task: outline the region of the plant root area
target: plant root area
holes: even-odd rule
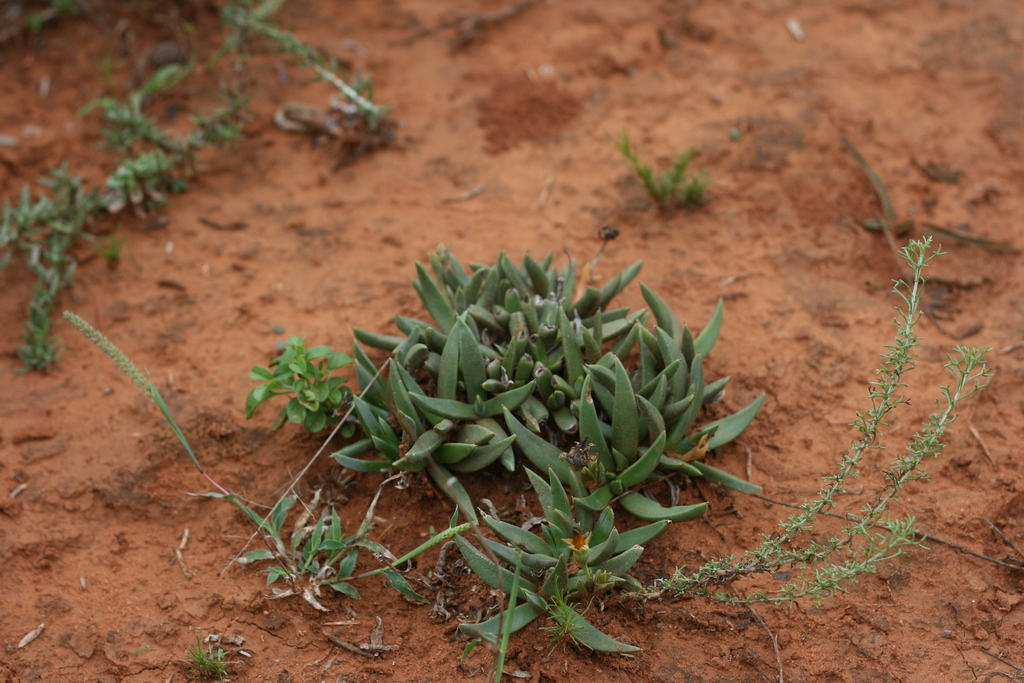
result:
[[[256,46],[242,74],[250,99],[244,139],[229,148],[201,152],[187,190],[141,218],[130,211],[98,220],[92,230],[126,240],[115,269],[85,240],[74,251],[81,264],[59,304],[92,322],[153,377],[212,478],[256,505],[273,505],[324,443],[290,424],[271,430],[280,399],[245,420],[250,367],[267,364],[288,334],[351,353],[353,327],[397,335],[393,315],[426,317],[410,281],[429,252],[444,242],[462,262],[493,263],[499,253],[593,260],[605,225],[620,231],[591,271],[597,284],[641,258],[641,276],[696,331],[725,299],[722,334],[705,366],[708,377],[732,377],[723,401],[706,409],[708,422],[767,394],[758,418],[738,440],[707,457],[714,465],[761,485],[766,498],[797,505],[812,498],[854,437],[854,413],[865,410],[880,351],[894,335],[892,280],[905,275],[884,235],[861,225],[883,215],[873,187],[840,139],[850,138],[888,187],[897,214],[916,226],[897,246],[929,225],[1024,248],[1024,14],[1012,0],[801,1],[541,0],[520,8],[494,0],[289,1],[278,15],[278,24],[374,80],[376,101],[393,105],[394,133],[338,167],[339,146],[277,128],[273,113],[290,101],[326,108],[332,91],[288,55]],[[232,558],[262,546],[250,521],[224,500],[187,495],[211,491],[155,409],[99,350],[61,321],[64,354],[49,374],[16,372],[34,276],[18,258],[0,270],[0,681],[185,681],[196,636],[221,635],[231,681],[493,681],[493,653],[479,645],[466,657],[457,624],[494,608],[498,598],[449,553],[438,576],[438,546],[418,557],[405,575],[434,605],[408,602],[379,576],[357,583],[359,601],[326,589],[321,613],[297,596],[276,599],[258,565],[242,566]],[[894,412],[883,442],[837,502],[837,511],[858,511],[884,483],[879,474],[931,411],[952,345],[989,346],[993,380],[945,434],[946,451],[926,464],[931,480],[912,483],[893,511],[916,516],[921,531],[1001,562],[995,563],[930,539],[818,605],[729,607],[708,598],[594,602],[586,618],[611,636],[643,648],[634,656],[599,654],[552,641],[541,620],[511,637],[505,680],[878,682],[1024,680],[1024,557],[1024,480],[1019,444],[1024,442],[1024,279],[1018,255],[941,237],[947,255],[933,262],[917,370],[907,376],[910,404]],[[219,83],[204,71],[223,34],[215,3],[89,3],[86,17],[61,16],[0,46],[0,196],[11,199],[62,162],[97,186],[119,163],[101,137],[99,115],[78,112],[98,96],[122,97],[153,71],[153,50],[169,42],[198,52],[197,72],[146,105],[159,124],[172,128],[217,104]],[[710,501],[707,518],[678,524],[648,546],[634,572],[643,583],[756,547],[793,509],[701,481],[682,481],[682,502]],[[447,525],[453,505],[423,477],[383,488],[370,537],[401,556]],[[660,171],[692,145],[711,184],[706,204],[694,210],[657,210],[611,140],[627,128],[639,156]],[[354,533],[385,476],[341,471],[328,456],[347,442],[336,437],[294,487],[299,499],[335,506],[346,534]],[[523,475],[501,470],[463,478],[472,496],[516,521],[541,513]],[[799,577],[794,568],[724,588],[739,595]],[[644,306],[636,281],[616,305]],[[810,536],[820,541],[840,527],[827,519]],[[363,552],[359,572],[381,566]]]

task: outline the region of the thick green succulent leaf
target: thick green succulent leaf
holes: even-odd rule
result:
[[[524,567],[536,570],[550,569],[556,565],[557,559],[548,555],[539,555],[522,552],[500,542],[485,538],[484,542],[491,553],[501,561],[514,566],[518,561]]]
[[[599,305],[601,297],[601,291],[589,285],[587,285],[583,293],[572,305],[569,312],[573,312],[582,318],[590,315],[596,310]]]
[[[600,512],[608,506],[614,496],[609,486],[605,485],[593,491],[589,496],[574,499],[576,506],[584,510],[595,512]]]
[[[712,402],[712,400],[720,397],[731,378],[727,376],[716,381],[706,385],[704,389],[704,394],[708,402]]]
[[[642,260],[634,263],[623,270],[606,283],[600,290],[600,298],[598,304],[599,308],[605,308],[615,296],[619,294],[636,276],[640,271],[644,262]]]
[[[588,375],[583,384],[582,399],[579,404],[580,422],[580,441],[586,440],[595,447],[599,461],[607,471],[615,471],[610,448],[601,430],[591,390],[592,377]]]
[[[627,372],[619,359],[614,357],[614,370],[616,378],[616,383],[613,406],[612,421],[613,430],[611,447],[618,451],[631,462],[635,459],[639,445],[639,435],[640,427],[635,395]]]
[[[437,462],[449,466],[464,460],[477,449],[476,444],[447,442],[441,445],[433,452],[432,457]]]
[[[569,519],[571,523],[573,519],[572,507],[567,494],[560,480],[554,471],[549,471],[549,484],[551,492],[551,504],[554,511],[559,511]]]
[[[658,326],[667,331],[673,339],[678,340],[681,338],[681,328],[678,320],[674,313],[665,301],[645,284],[641,283],[640,287],[642,295],[647,303],[650,310],[654,315]]]
[[[729,443],[741,434],[755,417],[766,395],[762,394],[740,411],[726,417],[708,424],[704,428],[705,430],[716,425],[718,429],[708,443],[708,450],[714,450]]]
[[[535,380],[523,386],[497,395],[483,402],[483,414],[478,414],[473,405],[459,401],[430,397],[419,394],[410,394],[409,397],[418,408],[443,418],[462,421],[473,421],[482,417],[492,417],[502,414],[503,409],[515,410],[521,406],[532,393],[535,387]]]
[[[543,515],[546,519],[551,520],[554,515],[554,508],[552,502],[552,493],[550,484],[539,474],[530,469],[526,469],[527,476],[531,483],[542,509]]]
[[[723,319],[724,309],[723,299],[719,298],[714,312],[708,323],[694,341],[694,349],[696,354],[706,357],[713,347],[719,335]]]
[[[505,452],[509,450],[517,438],[512,435],[493,443],[483,446],[476,446],[472,453],[463,459],[453,463],[448,468],[455,472],[474,472],[488,466],[500,458]]]
[[[551,290],[551,280],[547,271],[528,253],[524,256],[523,265],[525,270],[531,281],[533,290],[542,297],[547,297]]]
[[[461,623],[457,629],[470,637],[484,639],[495,644],[498,640],[498,631],[501,626],[501,614],[479,624],[469,623]],[[520,630],[535,620],[543,613],[527,602],[519,605],[509,613],[504,615],[511,619],[511,633]]]
[[[597,565],[611,558],[616,552],[620,546],[620,537],[618,531],[613,528],[605,541],[596,545],[592,545],[590,557],[588,561],[588,565]]]
[[[567,463],[561,459],[561,451],[557,447],[535,434],[522,424],[507,408],[504,412],[506,424],[510,432],[516,436],[516,447],[541,471],[553,470],[561,481],[568,481],[570,469]]]
[[[379,334],[357,328],[353,328],[353,333],[356,340],[374,348],[377,348],[389,351],[393,351],[405,338],[392,335]]]
[[[614,512],[612,507],[606,506],[600,513],[592,528],[591,544],[599,544],[605,541],[614,527]]]
[[[466,321],[467,314],[463,314],[457,320],[453,327],[453,333],[459,334],[459,366],[468,402],[472,403],[478,396],[485,399],[485,393],[481,385],[487,377],[484,359],[477,344],[476,338]]]
[[[496,588],[508,594],[512,593],[512,587],[515,576],[513,572],[498,566],[486,555],[467,540],[460,535],[456,535],[454,539],[463,557],[468,565],[479,578],[492,588]],[[519,590],[526,589],[536,592],[536,586],[525,577],[519,576]]]
[[[625,548],[632,547],[636,545],[644,545],[661,535],[668,527],[670,523],[668,520],[662,520],[620,534],[619,541],[619,546]]]
[[[494,518],[488,515],[482,515],[482,521],[497,534],[504,539],[522,548],[528,553],[540,555],[551,554],[551,550],[543,539],[521,527]]]
[[[429,455],[440,446],[445,443],[445,436],[431,430],[420,435],[405,455],[394,463],[395,467],[405,470],[418,470],[423,468]]]
[[[591,570],[603,570],[608,572],[617,577],[625,577],[629,571],[639,559],[644,549],[642,546],[634,545],[608,560],[603,563],[591,566]],[[623,547],[620,542],[620,547]]]
[[[702,476],[701,472],[688,463],[668,455],[663,455],[660,460],[660,469],[673,472],[681,472],[688,476]]]
[[[618,641],[605,634],[591,624],[581,615],[575,623],[578,627],[573,633],[573,638],[581,644],[595,651],[614,653],[631,653],[638,652],[641,648]]]
[[[675,521],[687,521],[701,517],[706,511],[707,503],[685,506],[665,507],[637,492],[630,492],[618,500],[623,508],[638,518],[647,521],[658,521],[662,520]]]
[[[666,440],[666,434],[663,430],[652,444],[643,454],[617,477],[615,481],[621,484],[623,491],[641,483],[654,472],[664,451]]]
[[[699,470],[702,476],[708,480],[717,482],[728,488],[744,493],[760,493],[762,488],[724,471],[699,461],[689,463],[695,468]]]
[[[442,399],[455,400],[457,392],[459,376],[459,369],[460,337],[461,328],[456,328],[449,335],[440,356],[436,389],[436,396]]]
[[[468,521],[476,524],[478,521],[472,501],[464,487],[450,471],[442,465],[435,462],[432,458],[428,458],[426,468],[429,476],[436,486],[457,505],[458,509]]]
[[[637,401],[640,414],[643,420],[642,424],[644,427],[644,436],[648,436],[652,434],[665,434],[665,424],[664,419],[661,413],[652,403],[642,396],[637,396]]]
[[[583,376],[583,359],[578,338],[565,312],[561,311],[559,315],[559,329],[566,366],[566,377],[569,384],[574,386]]]
[[[339,465],[353,471],[368,473],[373,472],[379,472],[392,466],[391,462],[384,460],[365,460],[350,456],[344,455],[339,452],[331,456]]]
[[[628,318],[626,322],[630,325],[628,332],[616,341],[611,350],[611,354],[621,358],[629,355],[636,344],[639,337],[640,330],[644,326],[639,321],[629,321]],[[605,325],[606,330],[611,325]]]
[[[439,288],[427,270],[420,262],[416,262],[416,268],[420,281],[413,281],[414,286],[417,290],[425,307],[437,323],[442,332],[446,334],[451,330],[456,318],[455,312],[449,300]]]
[[[510,282],[520,296],[530,296],[532,293],[532,289],[523,274],[507,255],[504,251],[499,255],[498,264],[502,273]]]

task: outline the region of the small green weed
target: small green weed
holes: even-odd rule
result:
[[[120,349],[82,318],[66,310],[65,319],[110,357],[143,393],[156,404],[198,471],[217,491],[200,495],[205,497],[225,499],[237,506],[259,529],[268,548],[247,553],[242,564],[275,559],[279,564],[267,570],[269,585],[283,578],[290,588],[275,591],[275,598],[299,594],[318,610],[327,611],[319,601],[321,586],[326,585],[350,597],[358,598],[358,592],[347,582],[383,574],[396,590],[412,600],[425,603],[429,601],[414,591],[410,583],[396,568],[436,545],[468,530],[469,524],[457,525],[458,509],[453,516],[447,529],[434,534],[423,543],[399,558],[382,545],[366,538],[373,528],[374,513],[381,492],[390,479],[381,484],[355,534],[343,538],[340,519],[335,510],[323,513],[313,525],[305,526],[320,501],[317,496],[299,518],[287,543],[284,539],[284,525],[289,511],[297,500],[287,495],[281,498],[266,517],[262,518],[249,506],[206,473],[188,440],[156,387]],[[383,563],[383,567],[353,576],[359,549],[366,549]]]
[[[330,376],[331,371],[352,364],[352,359],[346,354],[332,351],[331,347],[319,346],[306,349],[303,337],[291,336],[283,353],[270,362],[270,367],[255,365],[249,374],[250,378],[266,382],[251,390],[246,400],[246,417],[250,418],[262,403],[278,395],[291,395],[289,402],[280,412],[274,424],[276,430],[287,420],[303,426],[311,433],[317,433],[327,426],[338,424],[342,408],[351,400],[351,392],[344,378]],[[349,437],[354,431],[355,425],[347,425],[342,434]]]
[[[187,654],[187,659],[193,673],[188,677],[192,679],[223,679],[227,674],[228,663],[224,661],[226,654],[224,650],[211,644],[204,648],[201,635],[197,635],[196,644],[190,647]]]
[[[552,643],[556,646],[560,643],[566,643],[576,646],[586,646],[585,642],[581,641],[578,637],[586,628],[585,623],[585,616],[592,605],[593,599],[588,603],[586,608],[581,612],[576,609],[575,605],[568,600],[564,593],[557,593],[552,598],[548,608],[548,616],[554,623],[553,625],[539,627],[550,635]]]
[[[106,262],[108,269],[112,270],[116,270],[120,263],[125,242],[123,234],[112,235],[98,242],[96,246],[96,251]]]
[[[621,138],[612,140],[629,162],[630,166],[643,183],[648,193],[659,209],[665,210],[677,207],[695,208],[705,203],[707,190],[711,180],[703,173],[687,176],[686,171],[690,163],[699,153],[695,147],[680,153],[674,160],[671,168],[657,177],[651,166],[642,162],[630,143],[628,131],[624,127]]]
[[[105,182],[104,192],[83,190],[81,177],[71,175],[65,166],[51,171],[52,179],[42,183],[53,189],[54,197],[40,196],[35,202],[27,185],[17,206],[6,200],[0,213],[0,268],[7,264],[15,252],[22,253],[38,279],[29,308],[23,344],[17,351],[27,370],[45,370],[57,361],[61,350],[50,320],[58,294],[69,285],[77,263],[70,250],[83,235],[86,224],[105,210],[114,214],[130,206],[141,217],[153,206],[165,204],[169,193],[182,192],[194,171],[196,153],[205,147],[226,145],[241,137],[240,118],[248,100],[237,89],[226,92],[226,105],[210,113],[191,116],[192,131],[182,137],[162,129],[144,110],[154,95],[170,90],[194,72],[196,57],[194,48],[186,65],[172,64],[159,69],[140,87],[121,100],[105,96],[87,104],[80,112],[81,116],[99,108],[104,122],[103,133],[110,147],[126,154]],[[372,127],[387,110],[373,103],[373,84],[369,78],[354,79],[352,86],[337,75],[337,64],[289,32],[278,29],[271,18],[284,0],[238,0],[224,4],[225,38],[218,56],[232,50],[244,59],[247,42],[255,38],[266,39],[299,58],[322,79],[330,82],[357,106]],[[49,8],[25,19],[26,25],[37,31],[45,22],[63,13],[82,13],[76,0],[52,0]],[[114,62],[108,53],[97,66],[107,81],[112,77]]]

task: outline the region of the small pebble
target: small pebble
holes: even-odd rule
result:
[[[939,634],[944,638],[950,638],[952,635],[952,631],[947,629],[948,630],[944,630]]]
[[[285,330],[282,326],[278,325],[276,325],[272,327],[272,331],[276,334],[284,334]]]

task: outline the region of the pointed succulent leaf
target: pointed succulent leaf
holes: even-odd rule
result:
[[[541,538],[521,527],[494,518],[488,515],[482,515],[482,521],[502,538],[522,548],[528,553],[540,555],[550,554],[551,550]]]
[[[620,540],[618,531],[613,528],[605,541],[596,545],[592,545],[590,558],[588,560],[588,564],[597,565],[611,558],[619,548]]]
[[[685,506],[665,507],[637,492],[629,492],[619,500],[623,508],[638,518],[647,521],[658,521],[662,520],[675,521],[687,521],[701,517],[706,511],[707,503]]]
[[[507,594],[511,593],[512,583],[515,578],[515,574],[509,570],[496,566],[494,562],[481,551],[460,535],[456,535],[454,539],[463,557],[471,569],[488,585],[501,590]],[[536,591],[536,586],[525,577],[519,576],[519,590],[526,589]]]
[[[642,396],[637,396],[637,402],[640,416],[647,435],[660,434],[665,435],[665,423],[660,411],[649,401]]]
[[[615,653],[631,653],[638,652],[641,648],[615,640],[595,627],[581,615],[576,623],[578,628],[573,632],[573,638],[581,644],[595,651]]]
[[[642,455],[617,477],[616,481],[626,490],[643,482],[656,469],[665,446],[666,440],[666,435],[663,430],[654,442]]]
[[[708,323],[694,341],[694,348],[696,353],[706,357],[713,347],[719,335],[723,319],[724,309],[723,299],[719,298],[716,307]]]
[[[404,340],[404,337],[374,333],[358,328],[354,328],[353,333],[356,340],[374,348],[392,351]]]
[[[440,490],[453,501],[468,521],[474,524],[478,522],[473,503],[464,487],[450,471],[442,465],[428,458],[426,468],[431,479]]]
[[[637,261],[629,266],[619,273],[601,288],[598,306],[604,309],[616,295],[617,296],[637,275],[642,267],[644,261]]]
[[[680,472],[688,476],[702,476],[702,473],[690,464],[669,455],[663,455],[660,460],[659,469],[671,472]]]
[[[488,466],[497,460],[510,449],[517,438],[513,435],[484,446],[478,446],[466,457],[449,465],[449,469],[456,472],[474,472]]]
[[[517,437],[516,446],[535,466],[543,471],[550,469],[556,473],[560,480],[568,481],[570,469],[567,463],[560,458],[561,450],[544,439],[536,435],[522,424],[507,408],[504,412],[505,420],[510,432]]]
[[[603,543],[608,537],[612,529],[614,529],[614,513],[612,507],[608,506],[601,511],[593,525],[591,543],[596,544]]]
[[[619,541],[619,546],[624,548],[638,545],[642,546],[661,535],[668,527],[670,523],[668,520],[661,520],[620,534]]]
[[[647,303],[650,310],[654,315],[658,326],[667,331],[672,338],[677,340],[680,339],[681,331],[679,321],[671,309],[665,301],[645,284],[641,283],[640,287],[643,297]]]
[[[761,487],[730,474],[722,470],[706,464],[702,462],[697,461],[690,464],[695,468],[699,470],[706,479],[717,482],[728,488],[744,493],[759,493],[762,491]]]
[[[582,498],[575,498],[574,502],[578,508],[592,512],[599,512],[606,509],[614,496],[609,486],[603,486],[593,491],[589,496]]]
[[[501,625],[502,615],[498,615],[481,623],[463,623],[459,625],[458,630],[469,637],[484,639],[495,644],[499,637],[498,629]],[[516,632],[531,623],[543,613],[529,602],[525,602],[509,612],[505,613],[505,618],[511,618],[511,632]]]
[[[459,366],[465,391],[469,402],[475,401],[477,397],[484,398],[484,392],[481,385],[486,378],[486,371],[484,359],[477,344],[475,336],[469,327],[466,321],[467,314],[463,314],[457,320],[453,327],[453,333],[459,333]]]
[[[436,394],[438,398],[454,400],[457,392],[459,376],[459,357],[461,346],[460,341],[462,328],[456,327],[448,337],[444,347],[441,352],[437,378]]]
[[[708,449],[713,450],[725,445],[732,441],[744,431],[756,415],[764,400],[764,394],[762,394],[740,411],[709,424],[705,428],[717,425],[718,429],[708,443]]]
[[[457,443],[449,442],[441,445],[434,450],[432,454],[433,459],[438,463],[450,466],[464,460],[477,449],[477,445],[466,443]]]
[[[429,455],[440,446],[445,443],[445,437],[431,430],[423,433],[410,448],[406,454],[394,463],[395,467],[405,470],[417,470],[422,469]]]
[[[609,572],[614,576],[625,576],[633,566],[639,559],[644,549],[641,545],[634,545],[608,560],[603,563],[591,566],[591,570],[601,570]]]
[[[613,429],[612,440],[612,448],[619,451],[631,462],[636,456],[639,443],[639,419],[635,397],[629,377],[617,356],[614,360],[615,366],[616,385],[613,405],[612,424]]]
[[[574,385],[583,375],[583,360],[578,339],[576,334],[564,311],[559,313],[559,332],[566,364],[566,376],[569,384]]]
[[[601,296],[601,291],[589,285],[585,288],[584,292],[572,305],[569,312],[574,312],[582,318],[591,315],[600,304]]]
[[[580,417],[580,430],[579,434],[581,443],[585,438],[595,447],[599,461],[607,471],[613,471],[614,464],[612,460],[610,447],[604,437],[600,427],[595,405],[590,389],[593,377],[589,376],[584,380],[582,398],[579,405]]]
[[[639,331],[642,327],[641,323],[637,321],[627,321],[630,326],[626,334],[618,339],[612,347],[611,353],[618,357],[625,357],[629,355],[636,344],[639,337]]]
[[[438,324],[442,332],[448,334],[455,320],[455,312],[450,302],[445,295],[439,288],[427,270],[421,263],[417,261],[416,268],[420,280],[413,283],[419,294],[424,306]]]

